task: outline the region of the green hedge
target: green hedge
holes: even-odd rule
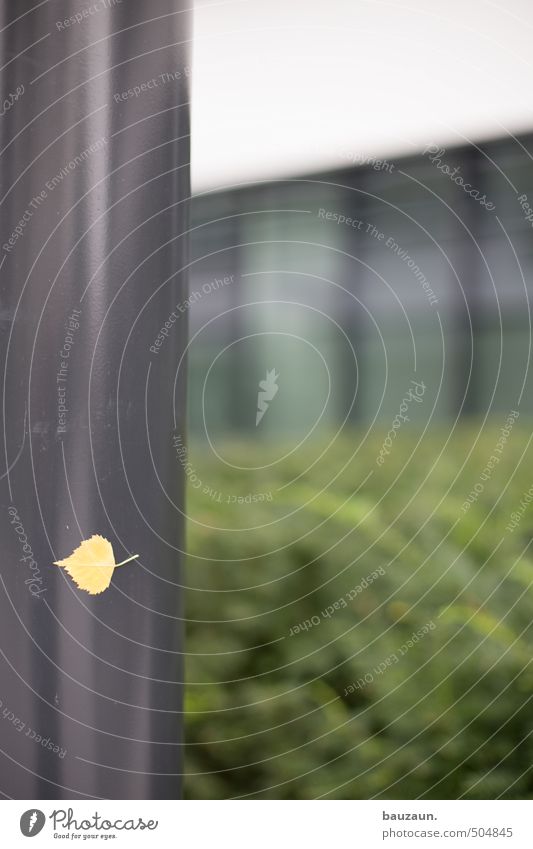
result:
[[[307,446],[266,470],[251,472],[210,460],[205,447],[192,446],[188,505],[186,709],[186,793],[189,798],[396,798],[531,798],[533,794],[533,667],[532,662],[533,558],[529,548],[533,523],[533,508],[523,498],[533,482],[529,426],[515,424],[499,455],[493,454],[506,417],[480,428],[473,424],[423,435],[401,432],[381,468],[375,463],[384,435],[368,440],[361,434]],[[264,465],[274,458],[272,447],[229,444],[225,456],[246,467]],[[253,501],[250,495],[271,492],[273,500]],[[521,518],[513,531],[505,530],[517,510]],[[476,485],[479,491],[467,509],[463,504]],[[499,458],[487,471],[490,456]],[[242,497],[230,504],[227,495]]]

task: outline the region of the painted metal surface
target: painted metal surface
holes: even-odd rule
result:
[[[177,0],[146,3],[106,0],[28,4],[6,0],[0,6],[1,114],[0,340],[3,382],[1,492],[2,561],[0,595],[0,792],[13,798],[176,798],[180,792],[182,641],[180,560],[183,543],[182,468],[173,455],[173,432],[184,431],[186,311],[172,324],[167,318],[186,295],[189,176],[189,14]],[[96,597],[81,591],[55,563],[92,534],[101,534],[111,541],[117,562],[138,552],[139,560],[116,570],[110,588]]]

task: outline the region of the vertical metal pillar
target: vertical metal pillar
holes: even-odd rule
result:
[[[0,792],[13,798],[176,798],[180,792],[182,657],[180,554],[183,546],[182,467],[173,454],[173,431],[184,431],[186,315],[175,308],[185,298],[189,183],[189,5],[173,0],[100,0],[27,4],[4,0],[0,10],[1,142],[0,318],[3,394],[0,520],[2,543],[0,591]],[[111,541],[117,562],[138,553],[138,560],[115,571],[110,588],[96,597],[79,590],[64,571],[53,564],[95,533]]]

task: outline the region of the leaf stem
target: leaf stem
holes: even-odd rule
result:
[[[118,567],[126,564],[135,559],[139,557],[139,556],[140,555],[136,554],[123,561],[121,563],[115,564],[115,567]]]

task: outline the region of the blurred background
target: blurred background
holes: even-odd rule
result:
[[[531,584],[533,580],[531,486],[531,319],[529,297],[533,284],[533,140],[528,53],[533,13],[527,2],[413,3],[239,1],[196,4],[194,52],[190,296],[180,307],[190,321],[188,451],[175,451],[188,479],[186,791],[191,798],[496,798],[531,798]]]

